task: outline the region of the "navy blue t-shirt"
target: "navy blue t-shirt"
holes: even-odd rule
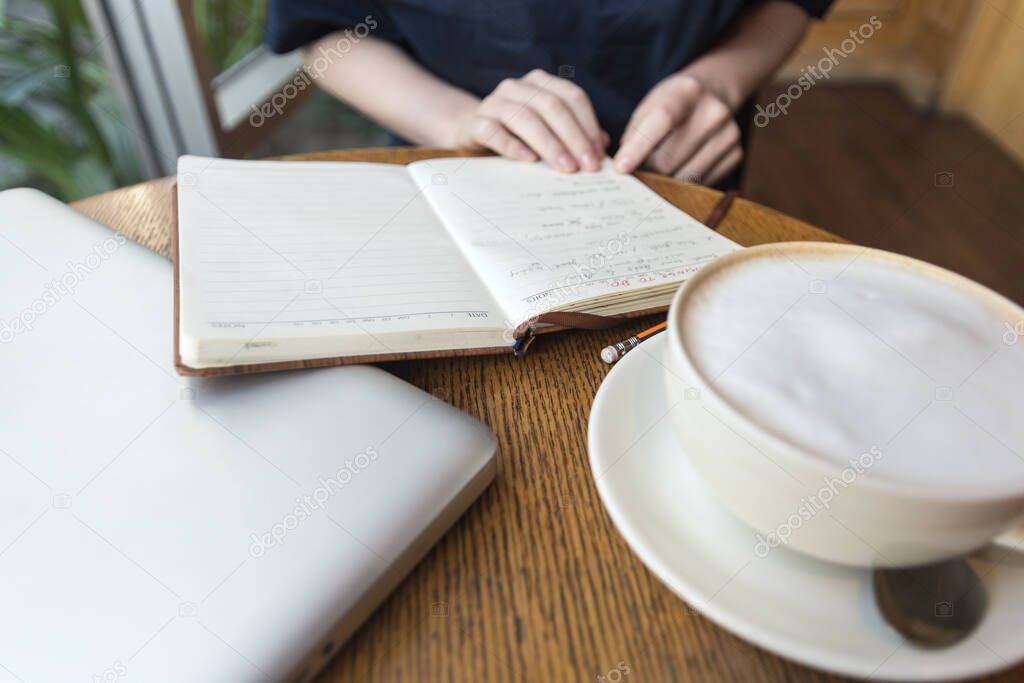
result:
[[[400,45],[423,66],[443,80],[483,98],[505,78],[521,76],[536,67],[574,81],[589,94],[602,127],[611,135],[614,148],[635,106],[653,86],[712,47],[743,8],[756,0],[449,0],[269,0],[267,42],[273,51],[285,53],[342,28],[356,29]],[[813,16],[820,17],[834,0],[790,0]]]

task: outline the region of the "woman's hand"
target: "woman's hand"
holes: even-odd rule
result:
[[[535,162],[539,157],[559,171],[570,173],[580,170],[595,171],[600,169],[609,137],[601,129],[589,98],[583,89],[570,81],[552,75],[536,68],[523,77],[503,80],[493,92],[455,119],[451,142],[452,146],[466,146],[490,149],[510,159]]]
[[[659,173],[707,185],[714,185],[738,166],[743,157],[739,128],[733,118],[733,112],[723,99],[705,88],[697,79],[685,74],[675,74],[662,81],[648,93],[633,112],[614,160],[616,169],[625,173],[631,172],[641,165]]]

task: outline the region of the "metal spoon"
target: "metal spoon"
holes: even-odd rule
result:
[[[969,635],[981,621],[987,608],[988,598],[982,582],[963,556],[937,563],[915,567],[891,569],[883,568],[874,570],[873,581],[875,600],[885,620],[897,631],[914,644],[927,648],[939,648],[951,646]]]

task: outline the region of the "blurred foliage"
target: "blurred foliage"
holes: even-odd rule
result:
[[[266,2],[231,0],[193,0],[193,13],[197,29],[205,50],[213,74],[219,74],[235,64],[262,43],[266,16]]]
[[[0,0],[0,187],[34,186],[67,202],[143,179],[135,135],[128,124],[108,70],[101,59],[101,44],[91,33],[79,0]],[[258,156],[324,148],[388,144],[386,132],[334,99],[323,95],[314,98],[297,115],[296,124],[284,127],[250,153]],[[262,43],[267,4],[258,0],[192,0],[194,20],[212,73],[219,74],[231,68]]]
[[[122,106],[100,53],[100,45],[91,32],[79,0],[0,0],[0,187],[32,186],[69,201],[143,179],[134,133],[126,123]],[[267,3],[235,0],[192,0],[196,25],[215,75],[238,62],[262,41]]]
[[[30,185],[68,201],[141,179],[133,134],[125,126],[117,99],[78,0],[50,0],[29,4],[0,0],[0,154],[4,163],[3,186]],[[14,5],[32,12],[16,13]]]

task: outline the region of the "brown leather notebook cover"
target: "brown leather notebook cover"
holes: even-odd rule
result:
[[[171,251],[173,262],[173,335],[174,365],[177,372],[184,376],[218,376],[394,361],[466,356],[491,355],[505,353],[523,355],[535,335],[575,328],[580,329],[608,329],[638,317],[665,312],[668,307],[664,306],[635,311],[618,316],[604,316],[566,312],[555,312],[542,314],[517,328],[516,335],[521,344],[506,346],[378,354],[369,354],[274,362],[240,364],[208,368],[193,368],[183,363],[179,352],[180,330],[180,296],[177,183],[171,189],[172,210]],[[713,209],[706,224],[714,230],[731,207],[735,194],[727,192]]]

